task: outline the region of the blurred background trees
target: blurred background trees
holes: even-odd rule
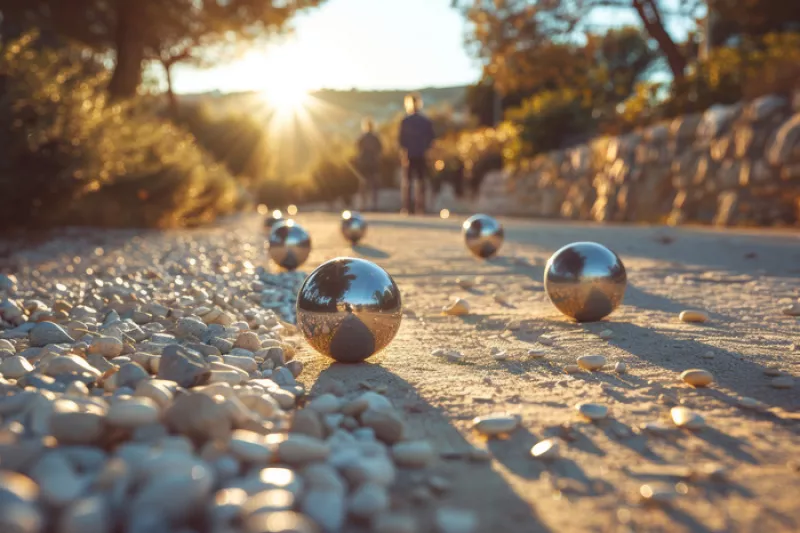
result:
[[[380,183],[395,187],[399,161],[396,135],[404,91],[320,91],[314,96],[319,105],[305,117],[317,130],[303,129],[296,119],[280,132],[269,129],[271,118],[257,95],[186,97],[179,101],[172,89],[172,70],[180,62],[213,67],[286,31],[295,12],[322,4],[323,0],[0,0],[0,188],[3,192],[0,216],[8,223],[52,225],[65,222],[123,225],[173,226],[199,224],[257,201],[276,207],[294,203],[352,198],[359,186],[353,143],[361,116],[381,111],[379,129],[385,145]],[[568,147],[599,135],[621,134],[667,118],[772,93],[793,96],[800,88],[800,1],[776,0],[463,0],[452,2],[467,20],[466,46],[483,67],[482,77],[469,87],[428,89],[440,103],[427,107],[439,135],[433,155],[434,184],[452,183],[459,193],[475,192],[487,172],[546,151]],[[142,80],[162,72],[163,92],[153,92]],[[621,26],[615,22],[623,14],[636,24]]]

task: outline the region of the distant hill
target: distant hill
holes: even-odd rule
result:
[[[378,90],[372,91],[354,90],[338,90],[325,89],[311,93],[312,99],[318,104],[309,106],[309,113],[323,118],[338,130],[350,130],[353,126],[357,128],[363,117],[370,116],[379,122],[390,120],[403,110],[403,98],[410,91],[402,90]],[[212,92],[214,93],[184,94],[179,96],[181,102],[189,104],[207,103],[220,112],[230,109],[241,108],[242,104],[265,105],[258,93],[254,92],[226,93]],[[457,111],[464,109],[467,86],[441,87],[424,88],[416,91],[422,95],[426,108],[431,109],[447,107]]]

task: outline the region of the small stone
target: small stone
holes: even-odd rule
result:
[[[116,375],[117,385],[119,387],[127,387],[135,389],[141,381],[148,379],[150,377],[148,372],[139,364],[134,362],[122,364]]]
[[[671,485],[664,483],[649,483],[641,486],[640,489],[640,494],[645,501],[656,504],[665,504],[674,500],[677,495],[673,485]]]
[[[119,356],[123,352],[124,345],[121,340],[114,337],[106,336],[102,336],[100,337],[95,337],[92,341],[88,349],[88,353],[96,353],[101,355],[106,358],[111,358]]]
[[[446,478],[442,476],[436,476],[436,475],[428,478],[427,482],[429,487],[437,494],[442,494],[449,491],[452,487],[452,483]]]
[[[310,409],[302,409],[294,412],[292,416],[291,432],[298,433],[319,439],[324,439],[325,433],[319,414]]]
[[[550,438],[540,441],[531,448],[531,454],[534,458],[546,460],[558,458],[560,445],[558,440],[554,438]]]
[[[674,430],[674,426],[660,421],[654,421],[641,424],[640,428],[644,431],[651,433],[658,434],[663,434]]]
[[[352,495],[348,507],[349,513],[357,518],[364,519],[368,519],[382,512],[386,511],[389,507],[389,497],[386,488],[376,484],[368,483],[363,483]]]
[[[555,340],[549,337],[541,336],[540,336],[537,341],[540,344],[544,346],[554,346],[555,344]]]
[[[710,385],[714,380],[713,375],[708,371],[701,369],[690,369],[681,373],[681,379],[691,386],[701,388]]]
[[[8,379],[17,379],[34,370],[34,368],[26,358],[19,355],[14,355],[3,360],[0,364],[0,374]]]
[[[613,338],[614,334],[612,330],[608,329],[605,329],[598,333],[598,337],[601,339],[606,340]]]
[[[765,411],[770,407],[765,403],[753,398],[747,397],[742,397],[737,400],[738,405],[743,408],[748,409],[759,411]]]
[[[266,436],[260,434],[252,431],[241,429],[237,429],[232,433],[229,445],[230,451],[238,458],[244,461],[251,462],[266,463],[272,456],[272,451]]]
[[[581,372],[581,367],[575,364],[569,364],[564,366],[563,371],[568,374],[576,374]]]
[[[777,389],[789,389],[793,387],[793,377],[786,375],[782,376],[773,378],[770,382],[770,386]]]
[[[244,331],[239,334],[234,343],[234,347],[240,348],[254,352],[258,351],[261,347],[261,342],[257,334],[251,331]]]
[[[609,411],[608,407],[600,404],[590,403],[580,403],[576,405],[576,409],[581,415],[590,420],[594,421],[604,419],[608,417]]]
[[[492,358],[497,361],[504,361],[508,360],[509,356],[509,355],[506,351],[499,349],[493,349],[491,355]]]
[[[435,517],[435,521],[437,533],[473,533],[477,530],[478,522],[476,515],[473,511],[445,507],[437,509]]]
[[[168,345],[163,351],[160,362],[157,377],[166,380],[171,380],[183,387],[190,387],[206,383],[212,373],[210,365],[199,352],[177,345]]]
[[[304,464],[319,461],[324,461],[329,455],[331,450],[330,445],[323,441],[310,436],[297,433],[292,433],[285,437],[278,435],[281,438],[277,445],[277,457],[279,461],[291,464]],[[272,436],[268,436],[266,440],[270,441]]]
[[[315,398],[308,403],[307,407],[321,414],[338,413],[342,406],[342,400],[336,396],[330,393],[325,393]]]
[[[705,426],[705,422],[702,416],[687,407],[681,406],[676,406],[671,408],[670,413],[673,422],[677,427],[689,429],[699,429]]]
[[[449,315],[455,316],[459,316],[468,314],[470,310],[470,306],[467,300],[461,298],[457,298],[450,304],[444,306],[442,310],[444,314]]]
[[[709,350],[709,351],[704,352],[701,356],[706,359],[712,359],[715,357],[715,353],[714,352]]]
[[[105,417],[99,413],[87,411],[88,412],[67,412],[53,413],[50,418],[50,432],[58,441],[61,445],[80,444],[88,445],[99,441],[103,435],[105,430]]]
[[[618,374],[625,374],[627,370],[627,367],[625,363],[621,361],[617,362],[616,361],[614,368],[614,372]]]
[[[328,533],[335,533],[341,531],[346,517],[346,505],[344,493],[339,491],[331,490],[318,490],[314,489],[307,492],[304,497],[301,506],[301,511],[319,525],[323,532]]]
[[[686,310],[679,313],[679,318],[682,322],[689,323],[702,323],[707,322],[709,318],[707,314],[703,312],[699,311],[691,310]]]
[[[111,403],[106,418],[109,424],[119,427],[126,428],[134,428],[154,423],[158,421],[159,417],[159,410],[157,404],[149,398],[143,397],[135,397]]]
[[[800,302],[795,302],[788,306],[781,309],[782,314],[789,316],[794,316],[792,317],[800,316]]]
[[[33,347],[43,347],[52,344],[72,343],[76,341],[60,326],[51,322],[39,322],[29,332],[30,345]]]
[[[532,359],[538,359],[542,358],[546,356],[546,352],[544,350],[536,349],[529,349],[527,352],[528,357]]]
[[[473,429],[482,434],[488,436],[495,436],[509,433],[516,429],[520,422],[519,417],[510,415],[500,414],[491,414],[493,415],[480,416],[473,419]]]
[[[427,440],[421,440],[417,441],[407,441],[396,443],[392,448],[392,453],[395,463],[401,466],[413,468],[424,468],[434,460],[435,456],[435,452],[432,445]]]
[[[586,370],[594,371],[603,368],[606,363],[606,358],[602,355],[588,355],[584,356],[578,357],[577,362],[578,366]]]
[[[45,369],[46,374],[52,376],[57,376],[61,374],[80,374],[85,373],[94,377],[99,377],[102,373],[81,357],[73,354],[66,355],[59,355],[52,358],[47,365]]]
[[[403,421],[397,413],[393,410],[369,408],[361,414],[360,419],[362,425],[372,428],[375,432],[376,437],[380,440],[388,444],[394,444],[402,439],[405,429]]]
[[[783,374],[780,368],[776,366],[768,366],[770,367],[765,367],[763,371],[764,375],[768,376],[773,377],[781,376]]]

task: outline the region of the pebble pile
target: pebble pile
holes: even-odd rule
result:
[[[358,522],[379,532],[416,532],[415,518],[390,510],[389,487],[395,479],[397,467],[423,468],[436,457],[429,442],[405,440],[405,422],[387,398],[371,390],[346,394],[342,387],[309,399],[298,379],[304,364],[293,358],[301,341],[293,324],[293,306],[303,273],[271,274],[248,265],[215,260],[201,252],[199,258],[128,268],[96,265],[91,281],[57,282],[41,276],[24,285],[9,275],[0,280],[0,531],[19,533],[196,533],[339,532]],[[450,509],[436,518],[441,530],[468,533],[476,527],[474,513]],[[192,257],[183,249],[175,257]]]

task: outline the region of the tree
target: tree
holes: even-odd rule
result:
[[[213,48],[261,38],[285,27],[289,19],[296,11],[322,4],[323,0],[68,0],[0,0],[0,12],[4,24],[23,29],[33,27],[46,28],[65,39],[78,42],[100,53],[112,53],[115,59],[113,73],[107,89],[114,100],[134,96],[141,82],[143,65],[149,60],[158,60],[169,72],[175,63],[188,60],[207,61]]]
[[[687,61],[685,54],[666,29],[662,8],[658,0],[473,0],[472,6],[466,9],[466,13],[474,28],[468,39],[477,49],[477,55],[487,64],[488,74],[493,75],[518,68],[520,58],[533,48],[555,46],[559,52],[567,52],[569,48],[565,43],[584,26],[588,15],[597,8],[633,9],[639,17],[647,33],[658,45],[659,50],[666,60],[674,79],[679,80],[684,77]],[[691,16],[698,5],[696,1],[684,0],[686,14]],[[559,68],[559,56],[551,53],[548,68]],[[465,2],[453,1],[453,6],[460,6]]]

